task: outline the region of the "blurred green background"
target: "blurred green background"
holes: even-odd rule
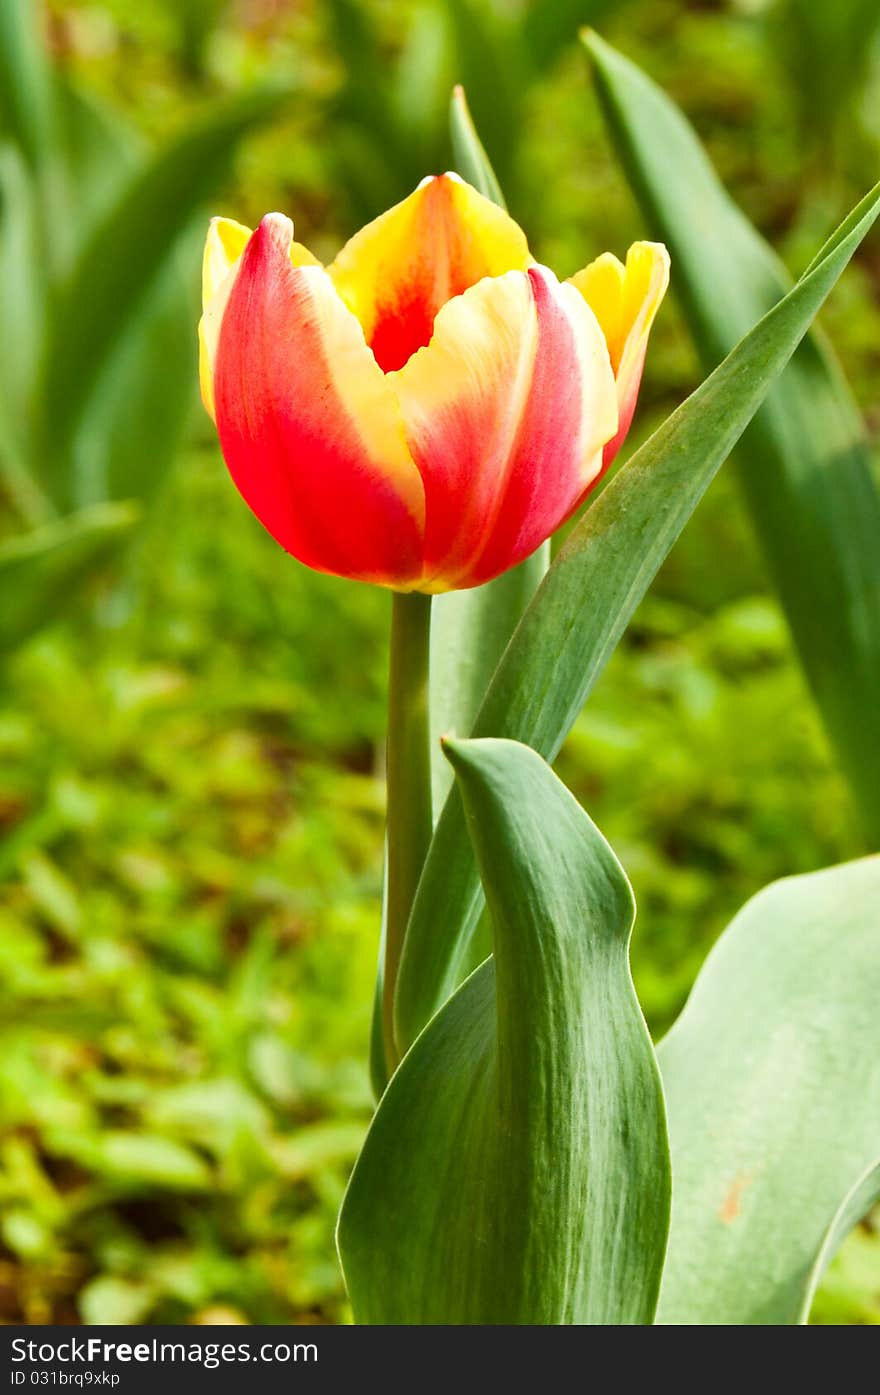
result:
[[[380,894],[387,594],[307,573],[261,531],[230,485],[212,433],[195,402],[198,244],[209,208],[251,224],[272,207],[292,213],[299,239],[329,257],[349,232],[405,194],[423,174],[447,166],[446,103],[452,81],[466,82],[474,115],[532,249],[568,276],[607,246],[619,254],[644,230],[614,160],[574,35],[588,19],[671,93],[691,118],[743,209],[798,272],[880,168],[880,49],[876,0],[2,0],[0,36],[18,71],[38,74],[0,100],[0,327],[7,342],[3,408],[0,408],[0,1320],[85,1322],[346,1321],[333,1243],[335,1212],[371,1108],[365,1066]],[[734,482],[722,473],[643,605],[567,744],[557,767],[617,849],[634,883],[640,909],[634,944],[635,979],[651,1026],[661,1033],[679,1008],[712,939],[749,895],[773,878],[858,855],[866,849],[772,598]],[[880,427],[880,245],[864,247],[824,317],[875,438]],[[880,1322],[880,1235],[867,1222],[852,1236],[824,1281],[813,1319],[833,1323]],[[699,380],[696,359],[673,303],[667,303],[652,342],[634,440],[644,436]],[[154,179],[154,205],[181,207],[180,227],[149,217],[149,187],[113,217],[123,173],[145,169],[148,151],[175,149],[177,164]],[[21,57],[17,22],[30,11],[51,61],[57,123],[40,125],[39,70]],[[30,351],[17,327],[40,324],[54,336],[54,359],[35,349],[27,403],[10,382]],[[29,266],[36,265],[34,304],[22,309]],[[259,85],[253,111],[228,110]],[[217,151],[218,102],[229,130]]]

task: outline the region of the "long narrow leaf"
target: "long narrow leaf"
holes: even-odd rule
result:
[[[454,89],[450,104],[450,129],[455,166],[462,177],[481,193],[502,208],[507,207],[500,185],[482,142],[473,123],[464,88],[459,84]]]
[[[49,151],[52,119],[52,96],[50,71],[39,31],[39,7],[31,0],[3,0],[0,4],[0,134],[12,137],[32,167],[38,168],[46,158]]]
[[[277,110],[286,93],[273,88],[241,97],[224,104],[162,151],[129,185],[99,225],[79,259],[60,300],[48,340],[42,398],[46,468],[52,494],[63,507],[71,507],[82,497],[71,468],[73,441],[106,362],[145,301],[172,252],[209,195],[221,185],[238,140]]]
[[[135,522],[136,510],[129,504],[104,504],[50,523],[29,533],[16,536],[0,544],[0,653],[22,641],[43,624],[58,617],[82,594],[82,589],[112,556]]]
[[[746,499],[811,687],[870,834],[880,840],[880,496],[865,435],[852,395],[824,337],[815,331],[807,337],[744,436],[737,454]],[[586,39],[610,133],[653,233],[669,244],[675,269],[675,285],[708,372],[756,319],[792,284],[775,255],[729,199],[690,126],[670,100],[633,65],[592,34]]]
[[[625,464],[570,535],[524,615],[502,659],[476,721],[474,735],[504,736],[527,743],[549,759],[555,755],[650,583],[710,483],[800,341],[816,313],[880,211],[880,185],[852,211],[809,273],[765,316],[700,387]],[[480,887],[456,791],[452,792],[437,824],[410,920],[397,984],[396,1005],[399,1045],[405,1049],[456,986],[481,905]]]

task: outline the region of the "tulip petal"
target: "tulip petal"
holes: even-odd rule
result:
[[[572,287],[561,286],[546,268],[536,267],[480,282],[439,311],[432,341],[394,375],[409,445],[424,482],[426,498],[425,573],[420,589],[437,591],[480,584],[525,558],[569,516],[601,469],[601,450],[618,428],[615,385],[604,338],[593,314]]]
[[[318,570],[383,584],[407,586],[420,576],[424,504],[423,485],[408,449],[393,388],[366,345],[360,325],[340,299],[326,272],[318,266],[292,267],[289,255],[292,227],[288,219],[276,214],[265,217],[248,243],[226,302],[216,355],[216,409],[221,446],[234,481],[251,509],[277,541],[301,561]]]
[[[605,447],[604,464],[608,465],[625,439],[632,421],[639,389],[650,330],[669,283],[669,255],[662,243],[638,242],[629,247],[625,267],[612,253],[606,253],[572,277],[571,281],[593,310],[605,335],[616,379],[619,410],[619,425],[616,437]]]
[[[508,214],[453,174],[427,178],[413,194],[361,230],[344,247],[328,270],[341,296],[360,321],[379,365],[387,372],[401,368],[416,350],[428,344],[439,308],[484,277],[528,267],[531,260],[525,235]]]
[[[202,402],[211,416],[215,416],[213,378],[217,344],[224,311],[244,249],[252,234],[249,228],[230,219],[216,217],[211,219],[204,249],[202,272],[202,302],[203,314],[199,324],[199,373]],[[293,266],[321,264],[302,244],[291,242],[290,257]]]

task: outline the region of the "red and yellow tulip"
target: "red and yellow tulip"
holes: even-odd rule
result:
[[[284,548],[312,568],[408,591],[439,592],[484,583],[528,556],[576,509],[619,448],[632,420],[650,328],[668,282],[668,255],[662,245],[642,242],[630,249],[625,266],[607,253],[564,284],[532,259],[524,233],[507,214],[452,174],[426,179],[413,194],[355,235],[326,270],[293,236],[292,223],[281,214],[267,214],[255,232],[227,219],[213,219],[205,248],[200,346],[202,398],[216,422],[223,453],[237,487],[260,521]]]

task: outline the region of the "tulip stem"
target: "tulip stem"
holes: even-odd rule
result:
[[[387,1071],[392,1072],[400,1059],[395,1040],[393,1015],[394,993],[407,922],[432,833],[431,774],[429,717],[429,665],[431,597],[415,593],[394,593],[392,608],[386,767],[387,771],[387,868],[385,942],[382,1021]]]

